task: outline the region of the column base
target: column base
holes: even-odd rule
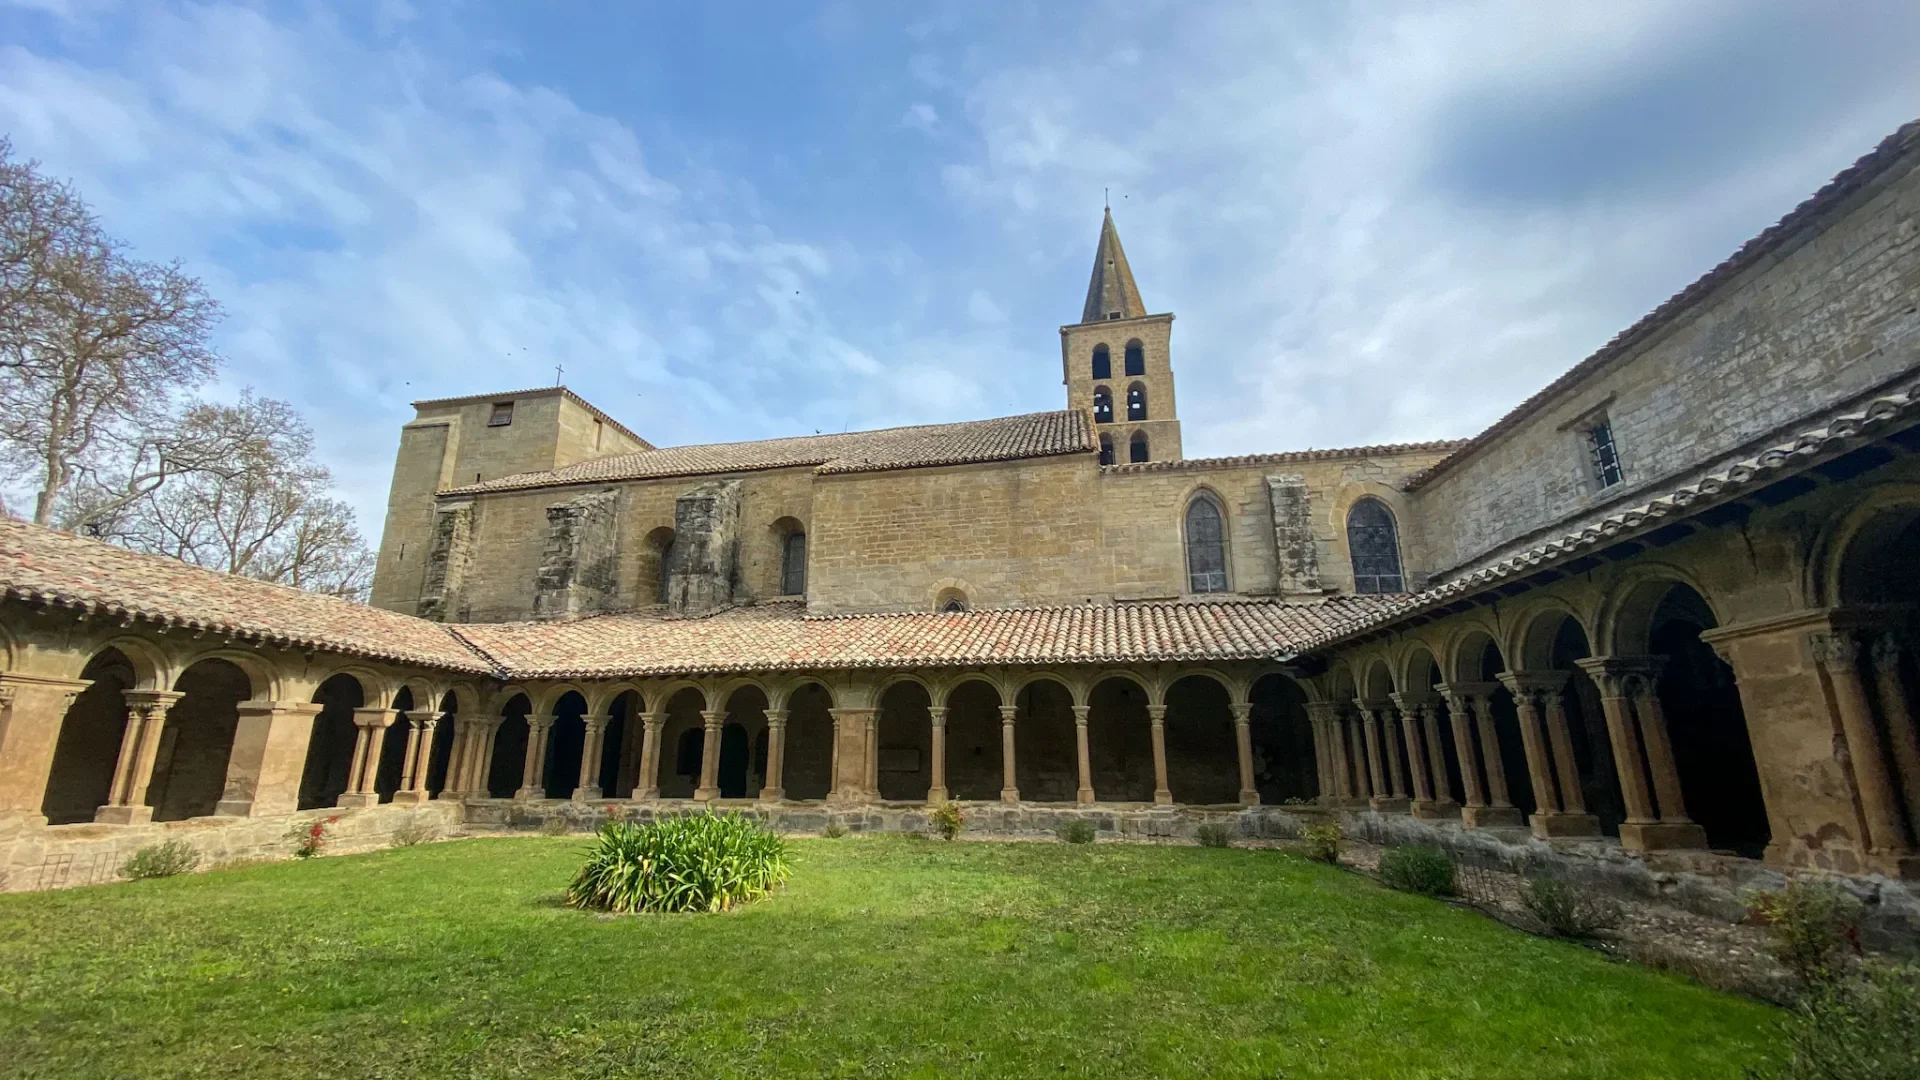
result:
[[[1000,800],[1003,804],[1010,805],[1018,805],[1020,801],[1018,790],[1015,788],[1002,788],[1000,795]]]
[[[1462,826],[1470,829],[1481,828],[1523,827],[1525,823],[1522,812],[1516,807],[1467,806],[1462,808]]]
[[[574,790],[571,797],[572,801],[579,802],[598,800],[603,797],[601,788],[597,785],[584,785]]]
[[[1875,871],[1893,879],[1904,881],[1920,881],[1920,853],[1877,853],[1866,856],[1866,864]]]
[[[784,801],[786,797],[784,788],[764,788],[758,797],[759,801],[765,803],[775,803]]]
[[[428,794],[423,790],[408,790],[404,789],[395,792],[391,803],[398,805],[420,805],[428,802]]]
[[[1242,790],[1239,794],[1239,804],[1245,807],[1252,807],[1259,806],[1261,802],[1258,792],[1253,789]]]
[[[545,798],[544,788],[530,787],[523,787],[516,790],[512,798],[517,801],[531,801]]]
[[[660,790],[657,786],[653,786],[636,791],[633,797],[632,801],[656,801],[660,799]]]
[[[93,821],[104,824],[130,825],[151,823],[154,809],[150,806],[109,806],[98,807]]]
[[[1601,835],[1597,816],[1583,813],[1555,812],[1537,812],[1528,819],[1532,833],[1538,839],[1550,839],[1560,837],[1593,837]]]
[[[347,792],[337,797],[334,806],[338,808],[364,808],[378,805],[378,793],[365,793]]]
[[[939,806],[951,800],[949,790],[944,787],[930,788],[927,798],[928,806]]]
[[[1414,818],[1424,820],[1456,820],[1460,817],[1461,809],[1458,804],[1450,800],[1424,801],[1415,799],[1410,806],[1410,813]]]
[[[1396,796],[1375,796],[1368,800],[1369,807],[1376,812],[1385,813],[1408,813],[1410,809],[1410,800],[1404,797]]]
[[[699,802],[711,802],[718,798],[719,793],[719,789],[717,788],[697,788],[693,794],[693,800]]]
[[[1164,806],[1173,804],[1173,799],[1170,790],[1156,790],[1154,796],[1153,800],[1155,804]]]
[[[1082,788],[1077,791],[1076,796],[1076,803],[1083,805],[1088,805],[1092,804],[1096,801],[1094,791],[1090,788]]]
[[[1644,851],[1706,849],[1708,845],[1703,827],[1691,822],[1670,823],[1666,822],[1640,823],[1627,822],[1621,825],[1620,838],[1623,849]]]

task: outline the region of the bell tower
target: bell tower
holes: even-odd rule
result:
[[[1101,442],[1103,463],[1181,460],[1182,454],[1170,354],[1172,314],[1147,314],[1108,207],[1103,219],[1091,278],[1080,322],[1060,327],[1064,381],[1068,389],[1068,408],[1092,409]]]

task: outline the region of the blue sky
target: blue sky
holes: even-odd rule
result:
[[[661,446],[947,420],[1062,407],[1057,326],[1078,317],[1099,221],[1105,187],[1148,307],[1177,313],[1174,355],[1187,454],[1205,456],[1470,435],[1725,256],[1920,109],[1920,6],[1904,0],[1826,4],[1720,0],[1430,4],[1047,2],[588,4],[113,4],[81,0],[0,0],[0,129],[55,174],[72,178],[141,256],[182,259],[226,304],[224,395],[246,386],[295,402],[315,424],[321,454],[376,541],[394,447],[412,399],[547,385],[561,364],[568,384]]]

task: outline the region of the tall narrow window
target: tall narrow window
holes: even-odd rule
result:
[[[1143,432],[1136,432],[1131,438],[1129,446],[1129,461],[1137,463],[1149,461],[1149,447],[1147,435]]]
[[[1093,407],[1096,423],[1111,423],[1113,419],[1113,407],[1111,393],[1107,387],[1102,386],[1095,389],[1093,397]]]
[[[1134,340],[1126,344],[1124,356],[1125,372],[1126,376],[1141,376],[1145,374],[1144,350],[1141,342]]]
[[[1111,378],[1111,362],[1109,349],[1106,344],[1095,345],[1092,355],[1091,370],[1093,379],[1099,380]]]
[[[1392,513],[1383,501],[1369,497],[1358,500],[1349,512],[1347,523],[1348,546],[1354,574],[1355,592],[1363,594],[1396,593],[1404,591],[1396,524]]]
[[[1146,397],[1146,390],[1144,385],[1136,383],[1129,388],[1127,396],[1127,419],[1132,420],[1143,420],[1148,419]]]
[[[1100,442],[1099,463],[1104,466],[1114,464],[1114,448],[1111,436],[1101,435]]]
[[[1603,489],[1621,483],[1623,479],[1623,471],[1609,420],[1602,415],[1587,431],[1588,447],[1594,475],[1598,487]]]
[[[787,534],[784,539],[782,573],[782,590],[784,595],[800,595],[806,592],[806,534],[797,530]]]
[[[1226,592],[1228,588],[1226,565],[1224,523],[1220,508],[1210,497],[1203,495],[1193,499],[1186,512],[1185,541],[1190,593]]]

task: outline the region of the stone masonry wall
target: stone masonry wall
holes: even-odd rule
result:
[[[534,616],[540,619],[562,618],[613,610],[618,600],[618,490],[607,489],[579,495],[547,508],[549,531],[536,581]]]
[[[743,485],[739,480],[711,480],[678,497],[675,506],[675,534],[667,596],[668,609],[677,615],[702,615],[731,606],[738,574],[738,536]]]

